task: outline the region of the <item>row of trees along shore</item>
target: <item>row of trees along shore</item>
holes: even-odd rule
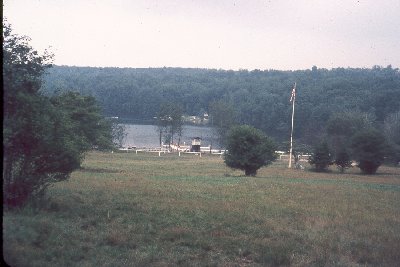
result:
[[[174,103],[180,106],[183,114],[201,116],[208,112],[210,125],[218,122],[218,111],[222,109],[228,110],[236,123],[250,125],[261,130],[276,140],[278,144],[289,139],[291,112],[289,100],[293,83],[297,82],[296,111],[294,133],[294,138],[298,143],[312,145],[319,142],[327,132],[326,123],[334,114],[351,112],[361,114],[375,124],[375,128],[383,130],[385,123],[400,110],[400,74],[398,69],[391,66],[383,67],[375,66],[371,68],[337,68],[329,70],[314,66],[308,70],[287,71],[269,70],[238,71],[206,69],[170,68],[106,68],[53,66],[44,77],[43,93],[51,95],[55,92],[74,91],[95,97],[100,103],[105,115],[128,119],[138,122],[156,123],[156,118],[163,103]]]

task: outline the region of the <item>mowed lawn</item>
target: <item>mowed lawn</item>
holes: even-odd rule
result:
[[[257,177],[244,177],[240,171],[234,171],[226,167],[219,156],[203,155],[204,156],[165,154],[158,158],[158,154],[112,153],[90,152],[86,157],[82,169],[74,172],[68,181],[57,183],[48,190],[49,199],[39,208],[27,207],[18,211],[3,212],[3,251],[5,260],[13,266],[282,266],[400,266],[400,168],[381,166],[376,175],[361,175],[357,167],[344,174],[340,174],[333,166],[330,173],[316,173],[306,170],[290,170],[280,161],[258,171]]]

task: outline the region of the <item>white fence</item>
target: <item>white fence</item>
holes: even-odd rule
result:
[[[298,156],[300,162],[301,161],[306,162],[310,159],[311,155],[307,154],[303,154]],[[289,159],[290,155],[288,154],[279,154],[279,160],[285,161],[289,161]],[[294,156],[292,154],[292,160],[294,160]]]
[[[120,148],[119,151],[131,152],[135,152],[137,155],[139,151],[140,152],[158,153],[160,157],[162,155],[160,154],[171,153],[176,153],[176,151],[180,157],[181,155],[182,154],[189,154],[198,155],[201,157],[202,154],[223,155],[225,151],[221,150],[213,149],[212,150],[210,146],[204,147],[200,147],[200,152],[191,152],[190,150],[190,146],[183,146],[171,145],[172,146],[165,145],[161,146],[163,147],[149,148],[144,148],[146,147],[140,148],[132,147],[124,148]]]
[[[158,153],[160,157],[161,154],[170,153],[176,153],[180,156],[183,154],[189,154],[198,155],[201,157],[202,154],[220,155],[221,156],[226,152],[225,150],[213,149],[209,146],[204,147],[200,147],[200,152],[190,152],[190,146],[183,145],[181,146],[173,145],[167,146],[169,145],[163,145],[162,147],[148,148],[143,147],[141,148],[134,147],[124,148],[120,148],[119,151],[134,152],[136,153],[141,152]],[[289,155],[284,152],[280,151],[275,151],[277,155],[279,155],[278,159],[282,161],[289,161]],[[310,159],[311,155],[307,154],[302,154],[298,156],[300,162],[306,162]],[[291,159],[294,160],[294,158]]]

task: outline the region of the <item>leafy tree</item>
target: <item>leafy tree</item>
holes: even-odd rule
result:
[[[110,149],[113,147],[112,122],[103,118],[100,108],[97,103],[95,98],[91,96],[83,96],[76,92],[67,92],[52,98],[51,100],[54,106],[58,109],[63,111],[66,117],[65,120],[71,122],[70,126],[72,131],[75,133],[76,138],[75,142],[79,143],[82,152],[89,150],[93,148],[104,150],[105,149]]]
[[[219,145],[226,148],[226,143],[227,135],[231,127],[235,126],[235,112],[233,107],[229,104],[221,100],[217,101],[212,101],[209,107],[211,119],[211,125],[214,129]]]
[[[332,115],[329,119],[327,123],[327,134],[334,136],[343,136],[347,138],[351,137],[358,131],[362,129],[368,128],[373,122],[369,120],[367,115],[357,112],[342,112],[340,113],[336,113]]]
[[[334,162],[338,167],[341,173],[344,173],[345,169],[350,167],[351,165],[351,160],[350,155],[346,148],[345,146],[341,147],[336,154],[335,158],[335,162]]]
[[[385,160],[388,164],[396,166],[400,166],[400,145],[395,144],[390,142],[389,144],[388,142],[388,147],[387,156]]]
[[[118,147],[122,147],[125,139],[127,135],[125,126],[116,122],[112,122],[112,138],[114,142],[114,146]]]
[[[54,144],[58,140],[50,135],[48,130],[54,122],[60,121],[59,114],[55,113],[47,99],[40,96],[39,91],[41,84],[40,77],[50,65],[52,56],[48,53],[41,56],[29,46],[30,39],[25,36],[19,36],[12,33],[11,27],[6,21],[3,25],[3,83],[4,89],[3,132],[3,202],[7,206],[18,206],[25,202],[31,194],[41,194],[48,185],[48,181],[65,179],[61,172],[53,173],[54,166],[49,166],[45,159],[54,156],[59,158],[61,150],[57,151],[48,151],[50,142]]]
[[[387,139],[396,144],[400,145],[400,110],[396,112],[388,115],[387,117],[384,121],[384,132]]]
[[[327,123],[326,127],[328,138],[328,145],[332,148],[332,152],[336,158],[338,152],[342,152],[343,148],[349,146],[352,136],[360,130],[365,129],[371,128],[374,122],[372,122],[369,115],[358,112],[351,112],[347,111],[333,114],[329,119]]]
[[[40,56],[29,44],[30,38],[13,34],[9,24],[3,23],[3,74],[4,98],[3,121],[3,202],[6,207],[22,206],[30,199],[43,196],[47,187],[52,183],[67,179],[72,171],[80,167],[84,152],[91,148],[93,144],[104,146],[108,145],[108,135],[95,133],[96,129],[106,129],[99,115],[95,115],[94,102],[82,106],[82,102],[68,102],[69,98],[65,95],[58,98],[49,99],[40,93],[42,75],[50,65],[52,55],[48,53]],[[92,118],[98,118],[95,122],[91,121]]]
[[[388,143],[388,149],[387,162],[393,164],[398,165],[400,161],[400,111],[395,112],[397,113],[389,114],[387,117],[384,121],[384,132],[386,139]]]
[[[322,142],[316,146],[309,160],[310,165],[315,165],[315,170],[318,172],[322,172],[327,171],[327,169],[332,163],[332,156],[328,146],[327,142]]]
[[[228,167],[244,170],[246,176],[255,176],[258,169],[271,163],[276,159],[275,150],[275,146],[271,139],[266,136],[263,132],[250,126],[245,125],[243,126],[234,126],[229,132],[226,142],[228,152],[225,154],[224,161]]]
[[[357,162],[359,167],[363,173],[368,174],[374,174],[383,162],[387,147],[384,136],[376,130],[370,130],[365,130],[358,133],[352,138],[352,144],[351,142],[352,152],[353,156]]]
[[[179,144],[183,131],[183,113],[182,108],[179,104],[171,103],[163,103],[160,108],[157,114],[157,130],[159,134],[160,140],[160,147],[161,145],[163,135],[168,144],[169,143],[174,142],[174,135],[177,134],[179,138],[178,141]]]

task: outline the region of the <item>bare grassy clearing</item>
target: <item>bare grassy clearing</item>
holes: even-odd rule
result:
[[[226,168],[221,158],[215,156],[169,155],[117,153],[88,153],[82,169],[74,173],[69,181],[56,184],[49,192],[50,199],[40,208],[28,207],[22,210],[4,213],[4,253],[7,261],[17,266],[177,266],[391,266],[396,266],[400,260],[400,168],[381,167],[375,176],[360,175],[358,168],[341,175],[334,167],[330,173],[316,173],[308,171],[288,170],[285,164],[278,162],[269,167],[261,169],[256,177],[244,177],[241,172]]]

